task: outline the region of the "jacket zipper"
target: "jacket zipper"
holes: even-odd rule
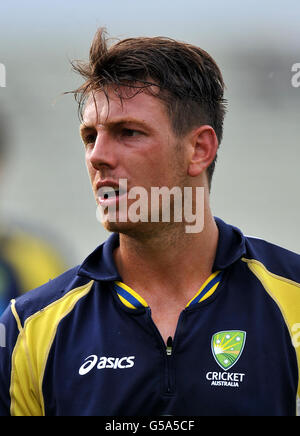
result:
[[[167,341],[167,345],[166,350],[168,356],[171,356],[172,354],[173,340],[171,336],[170,335]]]
[[[149,306],[147,309],[148,318],[157,335],[159,338],[161,345],[162,343],[165,358],[165,362],[166,368],[165,367],[164,385],[163,392],[166,394],[172,394],[172,393],[174,389],[173,383],[171,375],[172,370],[173,348],[173,338],[169,337],[166,345],[158,329],[153,321],[151,314],[151,310]]]
[[[175,382],[173,374],[174,374],[173,362],[174,358],[174,339],[176,343],[176,338],[178,333],[179,327],[180,329],[182,324],[184,311],[183,310],[179,316],[174,338],[169,336],[166,344],[152,318],[151,313],[151,308],[147,307],[146,314],[147,312],[149,322],[150,322],[152,328],[154,328],[156,334],[163,348],[163,354],[165,358],[164,361],[165,366],[164,370],[164,374],[163,393],[168,395],[172,395],[175,390]]]
[[[166,390],[169,395],[172,391],[171,371],[171,360],[173,349],[173,340],[171,336],[169,336],[167,340],[166,352],[167,356],[167,388]]]

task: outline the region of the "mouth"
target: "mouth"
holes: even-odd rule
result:
[[[98,202],[101,206],[105,206],[112,203],[120,201],[119,200],[119,198],[127,194],[127,189],[118,185],[119,186],[115,185],[111,184],[113,185],[103,185],[98,188],[97,193],[97,198]]]

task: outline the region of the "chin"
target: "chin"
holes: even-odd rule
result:
[[[151,235],[151,227],[150,223],[140,222],[135,223],[129,222],[112,222],[106,221],[102,223],[103,226],[107,231],[112,232],[123,234],[135,238],[140,239],[144,239],[149,232]]]
[[[138,226],[139,223],[122,222],[105,220],[101,223],[106,230],[110,232],[114,232],[128,234],[134,232]]]

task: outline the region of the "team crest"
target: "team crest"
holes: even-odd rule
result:
[[[232,330],[228,331],[223,331],[216,333],[213,335],[211,344],[213,356],[220,367],[226,371],[236,364],[242,353],[244,348],[246,337],[246,332],[237,330]]]

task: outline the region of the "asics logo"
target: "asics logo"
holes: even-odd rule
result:
[[[91,371],[94,368],[101,370],[102,369],[125,369],[130,368],[134,366],[134,362],[135,356],[121,357],[122,358],[116,357],[100,357],[99,359],[97,355],[89,355],[85,360],[79,370],[79,375],[85,375]]]

